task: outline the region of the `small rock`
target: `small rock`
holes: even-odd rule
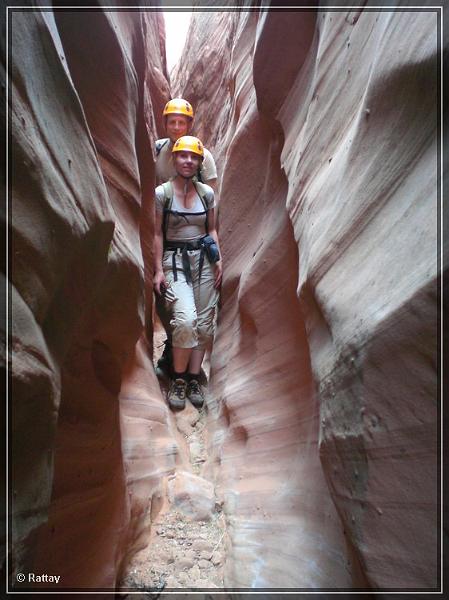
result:
[[[196,560],[196,556],[195,552],[191,549],[183,551],[179,554],[178,558],[185,558],[183,557],[193,560],[191,561],[195,561]]]
[[[202,449],[200,444],[197,442],[193,442],[195,443],[190,444],[190,459],[193,463],[194,462],[198,461],[201,457],[202,453]]]
[[[171,575],[166,579],[166,583],[165,588],[172,589],[181,587],[176,578],[172,575]]]
[[[200,418],[200,414],[199,411],[189,404],[190,405],[186,405],[186,409],[182,412],[185,414],[183,415],[192,427],[194,427],[198,422]]]
[[[177,566],[181,569],[186,569],[184,570],[190,569],[194,566],[195,562],[193,558],[188,558],[184,556],[184,557],[179,558],[177,561]]]
[[[210,555],[214,549],[214,544],[204,539],[197,539],[193,541],[192,547],[195,551],[202,552],[208,552],[210,557]]]
[[[199,559],[210,560],[211,556],[210,552],[206,551],[201,551],[199,557],[201,558]]]
[[[189,581],[189,577],[188,573],[184,572],[181,572],[177,574],[177,577],[180,583],[183,584],[183,588]]]
[[[214,512],[215,500],[214,487],[212,483],[194,474],[184,471],[178,471],[175,477],[168,482],[168,496],[171,503],[180,511],[195,521],[210,521]]]
[[[188,572],[190,577],[191,582],[200,578],[200,569],[198,565],[199,564],[195,564]]]
[[[176,414],[176,419],[178,430],[182,432],[189,431],[189,435],[193,432],[193,428],[198,421],[200,417],[199,413],[190,403],[186,403],[186,407],[183,411]]]
[[[204,427],[204,423],[200,421],[196,424],[195,429],[198,433],[201,433],[203,431]]]
[[[223,563],[223,556],[222,554],[218,552],[214,552],[212,556],[211,561],[215,566],[219,565]]]
[[[185,437],[189,437],[193,432],[193,428],[192,427],[188,422],[181,420],[179,420],[177,424],[178,429]]]
[[[162,550],[158,552],[156,556],[157,556],[158,561],[169,563],[173,562],[174,561],[173,557],[173,553],[169,550]]]
[[[206,569],[211,567],[212,565],[212,563],[208,560],[206,560],[202,559],[198,561],[198,565],[200,568],[201,569]]]

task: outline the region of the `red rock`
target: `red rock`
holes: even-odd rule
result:
[[[153,167],[151,140],[159,136],[160,106],[169,93],[158,38],[161,15],[99,11],[16,12],[11,33],[11,149],[15,171],[11,175],[12,266],[10,270],[14,316],[12,335],[12,408],[11,485],[15,498],[12,508],[12,571],[57,573],[62,577],[57,589],[114,587],[120,565],[149,524],[152,495],[175,463],[177,449],[168,425],[168,414],[153,373],[151,359],[151,326],[145,327],[145,318],[151,318],[151,265]],[[148,301],[145,308],[143,290],[146,283]],[[155,101],[158,116],[150,120]],[[166,83],[156,93],[155,81]]]
[[[224,272],[219,328],[211,361],[209,423],[212,428],[209,467],[213,467],[229,522],[230,543],[225,584],[238,587],[431,588],[438,586],[438,391],[436,385],[437,338],[436,165],[437,56],[435,15],[397,12],[318,12],[308,12],[195,13],[187,44],[189,52],[175,72],[174,90],[196,104],[197,132],[216,157],[221,178],[219,223]]]
[[[213,473],[229,526],[225,581],[228,586],[259,587],[426,589],[438,586],[438,396],[437,381],[438,269],[435,228],[437,220],[437,19],[432,12],[274,12],[195,12],[185,61],[176,70],[171,93],[185,96],[196,106],[196,132],[214,153],[221,178],[219,224],[224,267],[221,314],[211,365],[208,407],[210,435],[208,473]],[[154,139],[162,134],[161,109],[169,95],[161,13],[100,11],[15,12],[11,36],[11,298],[14,317],[11,334],[11,514],[12,571],[56,572],[62,577],[58,589],[115,587],[119,567],[147,541],[152,521],[165,505],[164,478],[187,459],[177,442],[175,419],[169,414],[151,366],[152,275]],[[195,518],[209,519],[214,509],[213,485],[185,473],[171,483],[172,500]],[[191,574],[202,588],[199,567],[195,564]]]

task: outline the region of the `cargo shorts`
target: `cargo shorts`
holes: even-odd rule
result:
[[[170,329],[172,336],[172,346],[182,348],[206,347],[212,340],[215,333],[219,291],[214,288],[214,269],[205,256],[200,279],[199,275],[199,262],[201,250],[191,250],[187,252],[191,273],[192,282],[188,284],[183,270],[181,250],[166,250],[163,255],[162,265],[168,287],[164,297],[164,307],[170,319]],[[174,251],[175,255],[177,279],[175,282],[172,263]]]

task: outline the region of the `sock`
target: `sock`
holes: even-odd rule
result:
[[[190,379],[188,379],[189,381],[193,379],[198,380],[199,378],[199,373],[193,374],[195,373],[188,373],[188,378]]]
[[[186,381],[187,381],[186,377],[185,376],[185,372],[181,372],[179,373],[175,371],[173,371],[173,379],[182,379]]]

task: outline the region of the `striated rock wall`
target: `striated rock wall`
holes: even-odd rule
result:
[[[217,157],[220,177],[220,232],[225,271],[219,327],[212,360],[208,471],[217,483],[228,525],[225,585],[251,587],[430,589],[438,584],[438,534],[437,245],[437,20],[434,12],[383,11],[196,12],[187,55],[175,74],[171,95],[184,95],[196,105],[196,132]],[[151,140],[161,133],[160,111],[170,93],[163,53],[164,33],[160,14],[97,10],[11,12],[10,85],[10,294],[12,315],[10,337],[10,498],[11,582],[20,570],[61,574],[59,588],[113,588],[130,556],[147,543],[149,526],[166,500],[163,479],[184,461],[175,425],[163,400],[152,369],[151,280],[153,161]]]
[[[438,377],[437,147],[438,63],[436,11],[302,11],[242,12],[195,13],[188,40],[189,54],[177,68],[173,89],[196,104],[196,131],[218,159],[220,182],[220,236],[224,259],[224,280],[218,333],[212,357],[211,467],[224,496],[229,536],[225,584],[231,586],[264,587],[430,589],[439,585],[438,502]]]
[[[163,50],[163,19],[155,13],[96,10],[55,11],[15,11],[11,12],[10,84],[10,219],[11,339],[10,454],[11,580],[17,590],[24,589],[14,580],[17,571],[60,574],[59,588],[113,588],[126,554],[136,549],[157,506],[153,502],[163,475],[172,470],[178,455],[171,423],[152,368],[151,323],[152,304],[151,283],[152,208],[154,169],[151,141],[160,134],[160,111],[169,94]]]

